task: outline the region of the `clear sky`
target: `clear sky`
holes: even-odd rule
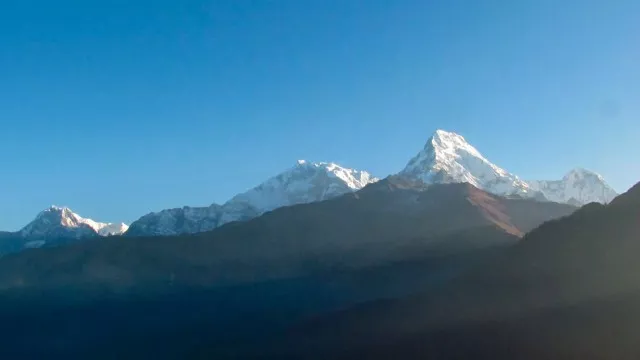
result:
[[[333,161],[349,167],[365,169],[380,177],[399,171],[437,128],[459,132],[495,163],[524,178],[555,179],[578,165],[601,173],[617,191],[623,191],[640,179],[640,1],[540,0],[501,1],[349,0],[197,1],[3,0],[0,18],[0,230],[17,230],[50,204],[69,206],[81,215],[103,221],[132,221],[144,214],[170,207],[204,205],[223,201],[294,165],[296,160]]]

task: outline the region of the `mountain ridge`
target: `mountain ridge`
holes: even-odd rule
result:
[[[129,228],[125,223],[106,223],[98,222],[89,218],[84,218],[77,214],[67,207],[61,207],[53,205],[38,214],[34,220],[18,231],[21,236],[28,239],[44,239],[58,237],[63,233],[68,236],[78,238],[95,234],[100,236],[121,235]]]
[[[544,223],[524,236],[522,240],[481,267],[471,269],[436,291],[417,294],[401,299],[380,300],[366,303],[304,323],[288,332],[283,343],[273,347],[280,354],[314,354],[309,358],[341,358],[343,349],[348,348],[352,351],[347,358],[388,358],[389,354],[410,358],[421,358],[418,354],[433,353],[445,358],[579,358],[587,354],[588,358],[599,359],[611,358],[612,353],[625,356],[616,358],[638,358],[640,347],[634,345],[632,354],[618,349],[629,351],[630,340],[637,338],[640,288],[637,257],[639,250],[640,183],[607,204],[590,203],[570,215]],[[509,343],[508,348],[494,340],[497,335]],[[285,345],[295,344],[296,350],[290,352]],[[624,321],[631,315],[634,321]],[[544,336],[548,330],[553,336]],[[344,338],[338,334],[350,334]]]
[[[118,235],[121,235],[127,231],[128,227],[125,223],[105,223],[82,217],[67,207],[53,205],[40,212],[32,221],[16,232],[2,232],[0,238],[0,255],[32,248],[56,246],[72,242]]]
[[[172,237],[142,237],[128,241],[116,239],[80,243],[43,251],[39,249],[11,256],[0,262],[0,281],[2,288],[91,284],[117,288],[131,285],[166,284],[167,276],[174,273],[172,283],[193,286],[214,286],[295,276],[319,269],[354,268],[420,256],[426,251],[448,252],[516,243],[522,234],[545,221],[572,213],[576,208],[570,205],[519,199],[510,199],[487,193],[468,184],[440,184],[415,188],[388,178],[366,186],[362,192],[352,192],[324,201],[281,207],[245,222],[232,222],[208,232]]]
[[[281,207],[330,199],[346,193],[359,190],[368,184],[379,180],[367,172],[343,167],[333,162],[310,162],[303,160],[298,160],[295,166],[290,168],[252,188],[235,196],[222,205],[214,204],[207,207],[188,207],[168,209],[155,213],[148,214],[131,224],[130,230],[126,235],[174,235],[207,231],[233,221],[244,221],[259,216],[264,213]]]
[[[458,134],[438,129],[429,139],[422,150],[411,159],[399,175],[422,181],[426,183],[456,183],[467,182],[479,188],[501,195],[511,195],[516,194],[528,196],[531,191],[526,183],[517,177],[487,160],[477,149],[467,142],[465,138]]]
[[[437,130],[429,139],[421,151],[409,161],[399,175],[428,184],[433,183],[454,183],[467,182],[479,188],[498,195],[510,196],[515,195],[542,200],[579,205],[584,205],[590,202],[608,203],[618,194],[605,181],[602,176],[594,172],[580,168],[576,168],[570,171],[560,180],[546,181],[524,180],[489,161],[472,145],[461,135],[443,130]]]
[[[89,237],[93,235],[87,226],[102,236],[124,234],[131,236],[165,236],[208,231],[230,222],[248,220],[280,207],[326,200],[343,194],[360,190],[369,184],[380,180],[366,171],[347,168],[332,162],[310,162],[300,159],[294,166],[242,193],[236,195],[222,205],[217,204],[201,207],[186,206],[148,213],[135,221],[128,227],[124,224],[101,223],[88,219],[69,221],[76,226],[73,232],[41,228],[39,232],[46,233],[47,231],[71,238]],[[605,182],[603,177],[593,172],[579,168],[569,171],[561,180],[533,181],[524,180],[489,161],[461,135],[443,130],[436,130],[418,154],[411,158],[403,170],[393,176],[406,178],[410,182],[421,182],[426,185],[438,183],[468,183],[494,194],[508,197],[512,196],[579,205],[591,202],[609,203],[617,193]]]
[[[311,163],[300,159],[295,166],[236,196],[223,205],[213,204],[208,207],[192,208],[188,207],[163,210],[159,212],[147,214],[132,224],[129,235],[174,235],[184,233],[193,233],[210,230],[230,222],[247,220],[279,207],[325,200],[352,191],[359,191],[368,184],[378,180],[367,172],[344,168],[337,164],[329,162]],[[583,169],[582,173],[593,174],[591,182],[582,182],[580,187],[576,187],[577,181],[568,182],[568,174],[563,180],[553,181],[526,181],[494,164],[487,159],[461,135],[443,130],[436,130],[419,153],[411,159],[403,170],[393,176],[404,178],[411,182],[421,182],[425,185],[439,183],[462,183],[467,182],[476,187],[498,195],[513,196],[580,205],[593,201],[607,203],[616,193],[606,184],[601,176]],[[334,176],[342,181],[327,185],[323,189],[329,193],[311,195],[299,190],[309,186],[311,180],[303,178],[298,182],[286,182],[293,174],[308,171],[314,174],[314,168],[327,170],[316,174]],[[284,196],[293,192],[297,198],[285,200]],[[332,186],[337,187],[336,194],[331,194]],[[573,169],[569,174],[577,172]],[[602,196],[598,196],[599,190]]]
[[[564,175],[561,180],[545,180],[539,181],[533,180],[528,182],[532,189],[542,192],[545,197],[551,201],[569,203],[585,204],[591,202],[608,203],[616,197],[617,193],[609,186],[601,175],[583,168],[574,168]]]

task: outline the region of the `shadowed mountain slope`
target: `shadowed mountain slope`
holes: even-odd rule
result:
[[[0,258],[0,335],[7,344],[0,351],[0,355],[15,358],[62,357],[95,358],[97,353],[107,358],[137,357],[172,358],[228,358],[247,342],[277,333],[300,321],[375,299],[404,297],[419,290],[434,289],[456,277],[464,269],[490,260],[520,240],[520,235],[545,221],[572,213],[576,209],[568,205],[517,198],[509,199],[489,194],[468,184],[420,185],[402,178],[388,178],[356,192],[327,201],[276,209],[252,220],[228,224],[208,233],[177,237],[118,237],[48,249],[35,249]]]
[[[406,299],[374,302],[309,322],[289,333],[285,342],[296,346],[271,345],[274,354],[281,358],[287,355],[313,354],[319,357],[348,357],[386,358],[392,354],[405,358],[508,358],[534,359],[539,358],[639,358],[640,346],[635,345],[640,327],[640,264],[637,260],[640,253],[640,183],[607,205],[589,204],[568,217],[548,222],[528,234],[516,245],[480,268],[476,268],[454,280],[438,291],[410,297]]]

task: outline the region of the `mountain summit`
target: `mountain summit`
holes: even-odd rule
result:
[[[437,130],[418,154],[410,160],[405,169],[401,171],[399,175],[426,183],[456,183],[467,182],[479,188],[492,193],[502,195],[511,195],[516,194],[531,198],[535,193],[526,182],[489,161],[474,147],[470,144],[459,134],[442,130]]]
[[[592,202],[609,203],[617,194],[604,180],[599,174],[583,169],[576,169],[571,171],[560,180],[550,181],[526,181],[496,165],[487,159],[461,135],[443,130],[437,130],[429,139],[424,147],[407,165],[399,174],[400,176],[427,184],[440,183],[456,183],[467,182],[479,188],[492,193],[505,196],[516,195],[528,198],[546,199],[550,201],[580,205]]]
[[[121,235],[129,229],[125,223],[104,223],[81,217],[68,208],[53,205],[42,211],[28,224],[17,232],[0,232],[0,257],[5,254],[16,252],[31,248],[56,246],[82,240],[99,238],[104,236]]]
[[[245,192],[235,196],[223,205],[213,204],[207,207],[189,207],[169,209],[146,215],[133,223],[128,234],[133,235],[172,235],[207,231],[233,221],[243,221],[251,219],[269,211],[282,207],[325,200],[358,190],[369,184],[379,180],[367,172],[346,168],[331,162],[320,162],[316,163],[303,160],[298,160],[295,166],[269,179],[257,186]]]
[[[19,235],[27,239],[44,240],[56,238],[72,238],[76,239],[91,236],[98,236],[118,235],[124,233],[128,228],[127,224],[104,223],[81,217],[70,209],[66,207],[59,207],[54,205],[40,212],[33,221],[20,230]]]
[[[252,189],[237,195],[223,205],[213,204],[207,207],[188,207],[169,209],[146,215],[132,224],[128,235],[172,235],[207,231],[233,221],[244,221],[281,207],[326,200],[359,190],[379,180],[367,172],[343,167],[333,162],[310,162],[299,159],[293,167],[269,179]],[[526,181],[496,165],[486,158],[461,135],[438,129],[429,139],[424,147],[397,176],[414,184],[467,183],[485,191],[502,196],[513,196],[580,205],[592,202],[608,203],[616,194],[604,181],[601,176],[586,170],[573,170],[560,181]]]
[[[367,172],[346,168],[331,162],[322,162],[316,163],[299,160],[294,167],[268,180],[256,187],[231,199],[225,206],[233,204],[244,204],[253,208],[262,213],[284,206],[320,201],[358,190],[370,183],[379,181]]]
[[[130,235],[142,236],[173,235],[208,231],[230,222],[248,220],[281,207],[326,200],[357,191],[379,180],[366,171],[351,169],[332,162],[313,162],[298,160],[294,166],[251,189],[235,196],[223,205],[215,204],[204,207],[187,207],[168,209],[147,214],[136,221],[129,228],[124,224],[102,223],[80,217],[69,209],[53,206],[39,214],[35,220],[20,231],[19,238],[39,240],[56,238],[76,239],[98,235],[118,235],[126,232]],[[526,181],[498,166],[487,159],[461,135],[438,129],[429,139],[422,150],[407,163],[406,167],[395,177],[404,179],[407,183],[424,187],[432,184],[451,183],[468,183],[487,192],[503,196],[512,196],[579,205],[591,202],[609,203],[617,194],[600,175],[584,169],[573,169],[560,180],[544,181]]]
[[[560,180],[550,181],[528,181],[532,188],[541,191],[547,199],[552,201],[569,203],[574,204],[584,204],[592,202],[607,203],[611,202],[618,194],[609,186],[601,175],[585,169],[578,168],[570,171]]]

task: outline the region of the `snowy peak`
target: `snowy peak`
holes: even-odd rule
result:
[[[98,234],[102,236],[109,236],[120,235],[124,233],[128,230],[129,226],[124,223],[95,223],[99,226],[94,227],[95,230],[97,230]]]
[[[578,205],[581,205],[593,202],[604,203],[610,203],[618,194],[609,186],[601,175],[591,171],[581,168],[577,168],[570,171],[560,180],[534,181],[530,181],[531,186],[542,193],[550,201],[570,203]]]
[[[411,160],[399,175],[414,180],[421,181],[426,184],[441,183],[456,183],[467,182],[483,190],[500,195],[515,195],[577,205],[581,205],[591,202],[609,203],[617,194],[604,180],[600,175],[585,169],[579,168],[570,171],[561,180],[547,181],[525,181],[492,163],[487,159],[461,135],[443,130],[437,130],[429,139],[423,150]]]
[[[592,181],[604,182],[604,178],[599,174],[583,168],[575,168],[564,175],[562,180],[566,182]]]
[[[76,214],[72,212],[69,208],[65,207],[60,207],[53,205],[47,209],[46,209],[39,213],[36,219],[40,219],[45,222],[54,219],[60,223],[58,224],[68,227],[78,227],[82,222],[82,218]]]
[[[70,209],[66,207],[60,207],[54,205],[40,212],[32,224],[38,222],[41,224],[46,224],[54,226],[60,225],[66,227],[71,228],[75,228],[80,227],[85,224],[85,219],[76,214]]]
[[[436,130],[436,131],[427,142],[424,149],[432,149],[441,160],[446,160],[448,156],[453,156],[460,152],[465,152],[472,156],[484,159],[484,158],[479,151],[466,141],[464,137],[455,133],[442,130]]]
[[[330,176],[334,177],[340,180],[348,187],[354,190],[358,190],[369,184],[379,180],[367,172],[343,167],[333,162],[325,162],[311,163],[304,160],[298,160],[298,167],[304,167],[326,172]]]
[[[99,235],[103,236],[123,234],[129,227],[125,224],[117,224],[97,222],[91,219],[87,219],[80,216],[67,207],[60,207],[53,205],[39,213],[35,219],[20,231],[21,236],[27,238],[36,238],[43,239],[59,237],[64,237],[79,238]]]
[[[426,184],[439,183],[456,183],[467,182],[481,189],[501,195],[511,195],[534,196],[527,183],[487,160],[477,149],[467,142],[465,138],[458,134],[438,129],[429,139],[423,149],[413,158],[409,162],[399,175],[414,180],[419,180]]]
[[[96,236],[97,232],[92,227],[85,223],[84,219],[74,213],[68,208],[64,207],[52,206],[39,213],[35,219],[21,230],[20,233],[23,237],[31,239],[45,239],[59,237],[65,237],[78,238],[92,236]]]
[[[248,220],[280,207],[326,200],[347,193],[359,190],[365,186],[378,180],[367,172],[346,168],[331,162],[310,162],[303,160],[298,160],[294,166],[243,193],[237,195],[221,206],[214,204],[209,207],[190,207],[171,209],[145,215],[131,225],[130,235],[170,235],[208,231],[230,222]]]
[[[367,172],[346,168],[331,162],[310,162],[300,159],[295,166],[269,179],[256,187],[236,196],[222,207],[236,207],[240,204],[253,208],[260,214],[280,207],[325,200],[334,197],[350,192],[359,190],[368,184],[379,180]]]
[[[207,207],[188,207],[167,209],[145,215],[131,224],[126,235],[141,236],[166,236],[187,233],[194,233],[207,231],[216,228],[219,224],[221,213],[221,205],[213,204]]]

